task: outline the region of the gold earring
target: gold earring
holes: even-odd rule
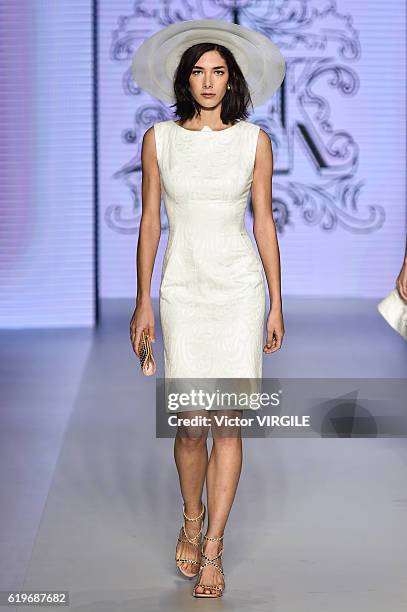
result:
[[[231,89],[231,88],[229,84],[227,86],[228,91],[229,90]]]

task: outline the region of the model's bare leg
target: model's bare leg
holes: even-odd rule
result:
[[[207,438],[209,427],[178,427],[174,448],[174,456],[179,476],[181,492],[185,505],[185,514],[191,518],[198,517],[202,510],[202,494],[208,463]],[[200,548],[187,542],[178,542],[176,550],[176,557],[200,561]],[[189,540],[197,535],[201,527],[203,517],[197,521],[185,521],[185,527]],[[187,572],[193,574],[199,570],[199,565],[184,562],[177,565]],[[182,417],[190,417],[194,414],[190,411],[182,413]]]
[[[240,476],[242,464],[242,441],[239,427],[221,430],[212,426],[213,444],[207,471],[208,517],[208,526],[206,534],[209,537],[218,537],[223,535],[225,527],[234,499]],[[201,577],[198,582],[202,584],[224,586],[223,575],[210,564],[203,569]],[[211,560],[218,555],[223,546],[223,542],[203,540],[203,551]],[[195,590],[197,593],[216,594],[217,590],[197,586]],[[230,410],[226,412],[229,416],[242,416],[240,411],[232,412]],[[222,568],[221,557],[215,561]],[[217,411],[219,415],[225,412]]]

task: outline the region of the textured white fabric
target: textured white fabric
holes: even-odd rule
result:
[[[378,310],[392,328],[396,330],[406,341],[407,339],[407,305],[402,299],[396,287],[377,305]]]
[[[252,180],[259,127],[249,122],[241,121],[230,128],[218,132],[206,127],[199,131],[188,130],[170,120],[156,123],[154,129],[162,193],[169,223],[169,235],[163,262],[159,297],[160,315],[164,346],[165,377],[194,378],[261,378],[264,337],[265,291],[262,263],[246,231],[244,216]]]

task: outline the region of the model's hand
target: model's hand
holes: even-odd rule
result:
[[[405,261],[396,280],[396,286],[401,297],[403,301],[407,304],[407,265]]]
[[[281,310],[275,310],[277,311],[270,310],[267,320],[267,340],[266,344],[263,349],[263,352],[267,353],[271,353],[276,351],[280,349],[281,347],[284,334],[284,326],[282,312]]]
[[[155,342],[154,319],[154,313],[150,300],[139,302],[134,311],[130,324],[130,337],[133,349],[136,355],[139,356],[138,349],[142,331],[147,329],[152,342]]]

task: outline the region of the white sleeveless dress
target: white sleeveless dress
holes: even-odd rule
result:
[[[172,120],[155,123],[154,129],[161,184],[161,191],[169,222],[169,232],[162,270],[159,297],[160,318],[163,333],[165,378],[261,378],[264,337],[265,291],[262,263],[246,230],[244,216],[252,180],[259,127],[243,120],[218,132],[206,126],[201,131],[193,131],[180,126]]]

